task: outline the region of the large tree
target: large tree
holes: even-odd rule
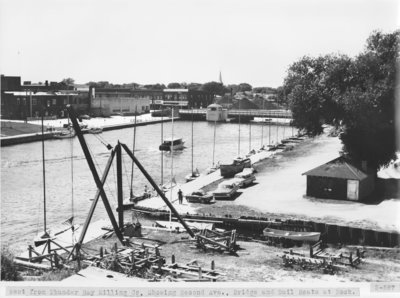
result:
[[[246,83],[240,83],[239,86],[239,91],[243,92],[248,91],[252,91],[252,86],[250,84]]]
[[[284,85],[279,91],[280,97],[283,97],[283,103],[288,102],[293,113],[294,125],[299,128],[304,130],[309,134],[313,136],[320,134],[323,130],[322,125],[325,123],[335,124],[342,113],[342,109],[339,103],[339,98],[346,89],[348,77],[348,69],[351,64],[351,59],[343,55],[327,55],[315,58],[306,56],[301,59],[290,66]]]
[[[328,55],[315,58],[311,57],[304,57],[290,66],[283,88],[284,94],[287,98],[293,113],[294,125],[312,135],[317,135],[323,132],[322,124],[330,124],[334,125],[342,130],[341,138],[344,152],[357,159],[367,160],[370,166],[377,168],[390,162],[395,156],[395,135],[394,110],[396,66],[398,60],[399,31],[386,34],[375,32],[368,38],[365,50],[359,55],[353,59],[343,55]]]
[[[220,83],[212,81],[213,82],[208,82],[202,85],[201,90],[215,95],[222,95],[227,91],[225,87],[224,87],[222,83]]]
[[[384,34],[380,32],[374,32],[368,39],[365,51],[356,57],[350,68],[350,78],[349,85],[341,101],[345,113],[343,117],[344,130],[340,137],[344,145],[344,151],[352,155],[368,161],[371,166],[378,167],[387,164],[396,157],[395,130],[395,100],[396,78],[396,67],[399,61],[398,50],[400,39],[400,30],[389,34]]]
[[[177,89],[182,88],[181,84],[176,82],[171,82],[173,83],[170,83],[166,86],[170,89]]]

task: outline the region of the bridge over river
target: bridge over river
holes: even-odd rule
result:
[[[275,118],[292,119],[292,112],[289,110],[273,110],[251,109],[229,109],[228,112],[228,118],[237,120],[240,116],[241,121],[245,122],[252,120],[256,117],[265,118]],[[193,118],[195,120],[206,120],[206,115],[207,109],[193,109],[188,110],[180,109],[179,111],[179,115],[181,119],[189,120]]]

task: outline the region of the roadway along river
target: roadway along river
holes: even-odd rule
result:
[[[33,237],[43,228],[43,201],[42,156],[41,141],[1,148],[1,245],[8,244],[16,249],[32,243]],[[72,139],[45,141],[46,174],[47,226],[58,224],[74,214],[76,223],[83,223],[96,191],[95,184],[79,143],[78,138]],[[158,148],[161,142],[161,124],[137,127],[135,155],[157,183],[161,183],[161,154]],[[194,122],[194,167],[201,172],[212,165],[214,124],[206,122]],[[184,182],[184,177],[191,172],[191,121],[176,121],[174,125],[174,136],[183,138],[187,148],[173,155],[173,172],[177,182]],[[229,162],[238,154],[238,144],[239,124],[217,124],[216,129],[215,162]],[[109,152],[94,134],[85,136],[100,176],[109,156]],[[133,141],[133,128],[103,132],[100,136],[110,144],[115,145],[118,140],[131,148]],[[263,144],[269,144],[269,133],[272,143],[292,135],[293,131],[291,127],[263,125]],[[114,210],[116,206],[116,167],[114,162],[105,187],[107,195]],[[249,152],[249,124],[240,124],[240,153],[243,155]],[[124,153],[123,162],[124,195],[129,196],[131,169],[131,162]],[[257,149],[261,148],[262,125],[252,123],[251,128],[251,148]],[[147,183],[139,170],[135,167],[133,187],[136,193],[142,192]],[[170,153],[163,153],[164,167],[164,183],[170,179],[172,158]],[[103,204],[99,202],[92,220],[102,219],[107,217]],[[171,137],[171,123],[164,123],[164,137]]]

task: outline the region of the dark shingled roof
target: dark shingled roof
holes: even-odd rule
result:
[[[325,177],[346,179],[355,180],[362,180],[368,177],[368,173],[364,171],[354,162],[345,157],[342,156],[332,160],[327,163],[317,167],[304,173],[301,175],[314,176]]]

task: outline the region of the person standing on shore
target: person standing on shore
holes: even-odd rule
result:
[[[183,200],[183,194],[181,190],[182,189],[179,189],[178,194],[179,204],[182,204]]]

